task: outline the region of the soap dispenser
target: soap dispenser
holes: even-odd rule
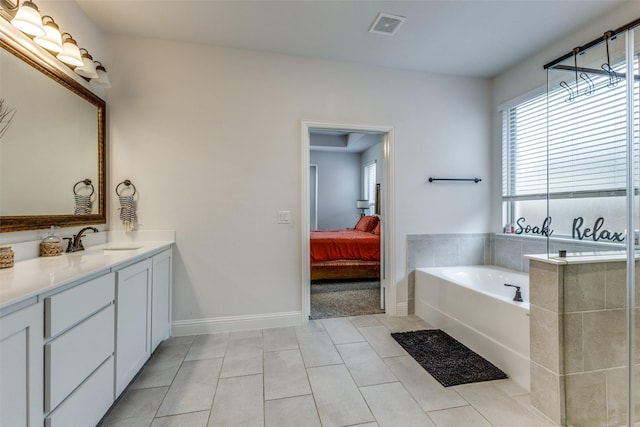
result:
[[[62,251],[62,241],[59,237],[55,236],[55,227],[51,226],[48,236],[44,238],[40,245],[40,257],[50,257],[57,256],[61,255]]]

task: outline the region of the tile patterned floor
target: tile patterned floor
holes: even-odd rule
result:
[[[389,317],[382,315],[317,320],[303,326],[173,338],[163,342],[119,401],[102,421],[101,427],[175,427],[248,426],[287,427],[372,426],[505,427],[552,426],[529,405],[527,392],[509,379],[444,388],[410,357],[391,337],[389,333],[430,328],[417,316]]]

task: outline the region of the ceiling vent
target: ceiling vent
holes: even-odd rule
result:
[[[406,18],[402,16],[393,15],[384,13],[379,13],[369,29],[369,32],[372,33],[386,35],[394,35],[397,30],[404,22]]]

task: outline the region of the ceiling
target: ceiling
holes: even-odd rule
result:
[[[620,5],[624,0],[417,0],[410,1],[334,0],[152,0],[77,0],[78,4],[105,34],[119,34],[216,45],[343,61],[350,61],[369,65],[465,76],[491,77],[506,69]],[[406,20],[394,36],[368,33],[368,29],[379,12],[405,16]],[[594,28],[594,38],[602,32],[603,28]]]
[[[379,143],[382,143],[384,139],[384,134],[380,133],[369,133],[357,131],[325,130],[327,129],[320,130],[310,129],[310,151],[324,151],[346,153],[361,153],[374,146]]]

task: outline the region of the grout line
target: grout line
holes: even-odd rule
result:
[[[362,390],[367,387],[374,387],[398,382],[409,395],[413,401],[425,414],[435,424],[429,413],[437,412],[469,406],[491,425],[495,425],[487,419],[483,413],[459,393],[455,388],[450,388],[467,404],[464,405],[438,409],[433,411],[425,411],[415,397],[392,370],[395,380],[363,386],[359,386],[345,362],[343,357],[338,349],[339,345],[335,344],[322,321],[317,322],[322,328],[322,332],[328,336],[333,348],[337,353],[342,363],[338,363],[307,367],[300,344],[300,337],[294,328],[293,330],[296,348],[264,352],[264,329],[261,329],[260,337],[253,338],[262,340],[262,373],[254,373],[221,378],[224,363],[228,355],[228,345],[230,341],[228,334],[225,343],[223,356],[212,359],[221,359],[208,413],[207,422],[210,423],[213,419],[213,406],[218,394],[218,388],[222,379],[261,375],[263,385],[262,389],[263,421],[266,426],[266,402],[282,400],[305,396],[310,396],[313,400],[317,419],[322,423],[315,394],[309,378],[309,370],[329,366],[344,366],[375,422],[379,422],[363,394]],[[265,353],[283,352],[297,350],[302,362],[306,380],[309,387],[310,393],[267,400],[266,396],[265,367]],[[196,347],[196,340],[203,335],[198,335],[191,341],[174,374],[170,384],[157,387],[144,388],[139,390],[162,388],[166,388],[159,405],[151,419],[151,423],[157,419],[206,411],[206,409],[197,410],[176,414],[169,414],[158,417],[158,412],[167,397],[169,391],[173,385],[178,374],[183,367],[186,358],[192,349]],[[359,327],[354,325],[350,318],[346,320],[362,335],[365,341],[349,342],[344,344],[366,343],[374,352],[387,368],[391,369],[386,361],[406,357],[409,353],[384,357],[380,356],[373,345],[361,331],[362,329],[383,326],[389,335],[391,331],[387,325],[381,322],[378,324]],[[517,400],[516,397],[525,395],[513,396],[495,384],[490,385],[503,394],[538,419],[540,418],[528,405]],[[139,373],[126,388],[119,400],[128,392],[130,387],[140,375]],[[157,350],[145,364],[145,368],[152,361],[153,357],[157,355]],[[111,411],[109,411],[100,423],[104,422]],[[119,402],[115,402],[112,410],[116,407]]]

